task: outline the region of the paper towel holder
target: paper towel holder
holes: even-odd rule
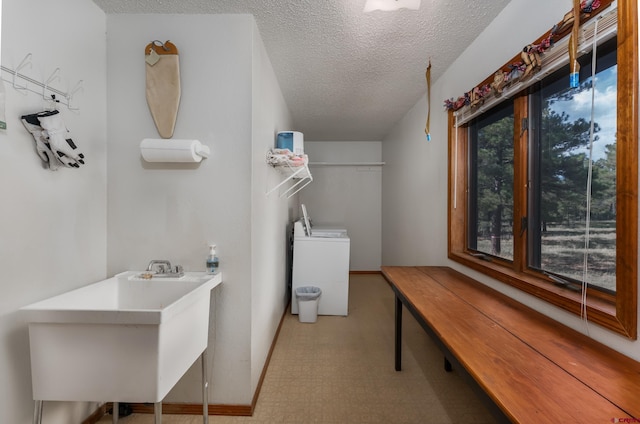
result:
[[[210,154],[210,148],[199,141],[194,139],[157,139],[145,138],[140,144],[141,155],[146,162],[173,162],[194,163],[201,162],[203,158],[208,158]]]

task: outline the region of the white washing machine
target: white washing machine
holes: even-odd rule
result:
[[[311,286],[320,288],[322,292],[318,305],[318,315],[333,315],[348,316],[350,238],[345,229],[335,228],[313,228],[308,236],[305,228],[311,228],[303,225],[303,219],[294,223],[291,313],[298,314],[298,306],[295,294],[296,287]]]

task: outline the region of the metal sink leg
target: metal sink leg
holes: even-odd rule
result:
[[[34,413],[33,420],[33,424],[41,424],[42,422],[43,401],[41,400],[35,400]]]
[[[203,424],[209,424],[208,415],[208,380],[207,373],[208,375],[207,368],[207,349],[206,347],[201,355],[202,371],[202,384],[203,406]]]
[[[161,402],[156,402],[154,405],[154,413],[155,419],[154,423],[157,424],[161,424],[162,420],[162,402],[160,401]]]

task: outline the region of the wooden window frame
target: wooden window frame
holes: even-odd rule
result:
[[[612,295],[593,289],[587,289],[587,314],[588,320],[633,340],[637,339],[638,263],[638,45],[638,8],[636,0],[618,0],[617,58],[618,73],[617,86],[617,189],[616,246],[616,294]],[[514,99],[514,256],[512,262],[493,258],[490,262],[474,256],[466,249],[468,176],[468,164],[469,144],[467,126],[456,127],[454,115],[451,111],[448,118],[449,135],[448,258],[579,316],[582,309],[582,294],[555,285],[548,277],[527,268],[526,248],[527,234],[519,232],[519,217],[527,215],[527,164],[528,132],[519,128],[527,114],[528,102],[526,95],[516,95]]]

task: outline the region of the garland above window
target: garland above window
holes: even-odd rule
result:
[[[482,83],[456,99],[451,98],[444,101],[444,106],[446,110],[456,111],[466,106],[474,108],[484,103],[487,98],[500,96],[504,89],[517,83],[527,81],[543,67],[542,56],[547,50],[554,46],[555,41],[564,37],[577,25],[590,19],[593,12],[602,6],[606,7],[611,4],[613,0],[581,0],[580,5],[581,17],[577,22],[574,18],[574,11],[567,12],[561,21],[555,25],[548,33],[535,42],[525,46],[520,54],[514,58],[512,62],[499,69]]]

